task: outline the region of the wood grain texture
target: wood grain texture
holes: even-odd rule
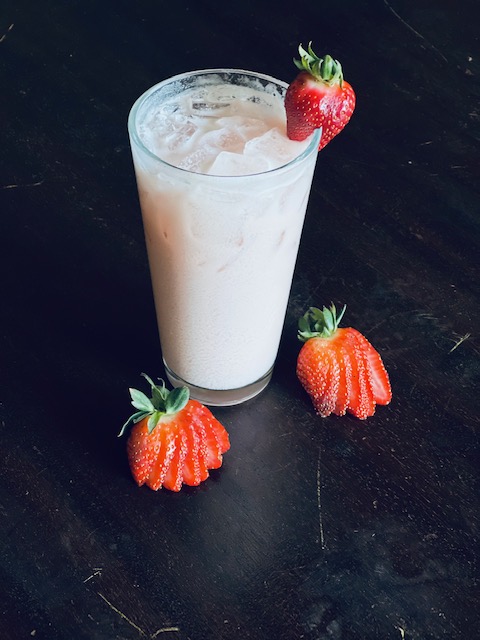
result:
[[[0,19],[1,141],[0,215],[0,638],[61,640],[237,640],[436,640],[478,637],[480,627],[478,554],[479,542],[480,93],[479,6],[477,1],[345,0],[287,5],[245,1],[232,6],[211,2],[52,0],[4,0]],[[124,443],[115,437],[129,412],[128,387],[138,385],[140,371],[163,375],[126,121],[130,106],[141,92],[161,79],[186,70],[221,66],[254,69],[291,81],[296,45],[310,41],[340,60],[357,94],[357,109],[347,129],[319,155],[279,356],[272,383],[260,397],[241,406],[214,411],[230,432],[232,446],[221,469],[200,487],[175,494],[136,488],[129,475]],[[379,349],[391,376],[394,400],[364,423],[350,417],[318,419],[295,377],[296,319],[308,305],[347,304],[347,319]]]

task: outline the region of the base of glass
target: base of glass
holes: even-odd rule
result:
[[[256,396],[263,391],[270,381],[272,374],[273,367],[263,376],[255,382],[240,388],[221,390],[209,389],[196,386],[176,375],[168,366],[164,361],[167,378],[174,387],[187,386],[190,392],[190,397],[206,405],[215,406],[230,406],[242,403]]]

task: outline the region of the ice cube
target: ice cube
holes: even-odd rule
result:
[[[261,157],[267,162],[270,168],[278,167],[288,163],[301,153],[305,145],[288,139],[279,129],[275,127],[258,137],[252,139],[247,142],[243,153],[247,156]]]
[[[226,151],[236,152],[242,152],[245,142],[243,137],[234,127],[223,127],[207,132],[202,138],[202,142]]]
[[[230,114],[232,105],[230,99],[226,99],[223,101],[215,101],[192,97],[190,104],[190,113],[204,117],[213,117],[218,118]]]
[[[234,128],[235,130],[245,141],[260,136],[268,130],[269,126],[264,120],[244,116],[234,115],[231,116],[219,118],[218,125],[223,128],[223,127]]]
[[[269,163],[263,158],[243,155],[226,151],[222,151],[218,155],[208,171],[208,174],[220,176],[239,176],[260,173],[269,169]]]
[[[169,150],[174,151],[186,145],[192,138],[197,131],[197,127],[193,121],[185,119],[183,123],[176,127],[165,137],[165,141]]]
[[[218,150],[208,145],[202,145],[194,151],[186,155],[177,165],[181,168],[192,172],[201,173],[207,173],[210,166],[214,160]]]
[[[171,148],[175,148],[177,135],[187,125],[188,120],[183,114],[173,111],[169,108],[161,106],[147,114],[145,118],[140,124],[138,128],[139,136],[146,147],[153,153],[160,156],[165,151],[165,147]]]

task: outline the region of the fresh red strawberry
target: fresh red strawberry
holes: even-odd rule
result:
[[[145,484],[155,491],[163,487],[175,491],[180,491],[183,483],[195,487],[208,478],[210,469],[220,468],[222,461],[222,456],[230,447],[227,431],[205,406],[195,400],[189,399],[189,391],[185,386],[168,391],[163,382],[161,386],[155,385],[149,377],[143,374],[152,387],[152,398],[135,389],[130,389],[132,404],[137,410],[123,426],[119,435],[123,435],[128,426],[134,423],[127,444],[127,454],[132,475],[139,486]]]
[[[293,61],[301,71],[289,86],[285,98],[285,105],[287,121],[287,134],[290,139],[300,141],[305,139],[311,135],[315,129],[322,128],[322,132],[319,149],[325,147],[346,125],[350,119],[355,107],[356,100],[354,91],[350,84],[344,80],[341,64],[327,55],[323,58],[319,58],[313,51],[310,43],[307,51],[300,45],[298,50],[302,59]]]
[[[330,414],[343,415],[348,411],[361,420],[373,415],[377,404],[384,405],[389,403],[392,396],[389,378],[380,356],[370,343],[360,332],[353,328],[338,328],[345,311],[345,306],[337,318],[336,307],[332,304],[330,308],[310,308],[299,321],[298,337],[304,344],[298,356],[296,373],[301,383],[311,398],[317,413],[324,418]]]

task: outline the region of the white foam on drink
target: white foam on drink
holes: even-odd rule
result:
[[[170,164],[192,172],[223,176],[248,175],[270,170],[287,164],[304,151],[308,145],[308,141],[296,142],[289,140],[286,134],[285,114],[280,100],[275,110],[256,95],[252,95],[252,90],[233,98],[227,92],[227,85],[208,87],[208,93],[199,97],[186,93],[150,110],[139,127],[139,135],[144,145],[158,157]]]

